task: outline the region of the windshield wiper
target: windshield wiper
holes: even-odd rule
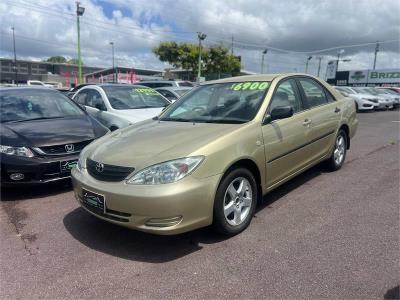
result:
[[[247,121],[242,120],[232,119],[216,119],[214,120],[207,120],[203,122],[208,123],[213,123],[230,124],[242,124],[246,122]]]
[[[192,120],[181,118],[162,118],[158,120],[163,121],[167,121],[182,122],[195,122]]]
[[[27,119],[13,120],[9,121],[5,121],[5,122],[10,123],[14,123],[30,121],[39,120],[54,119],[65,118],[62,116],[59,116],[55,117],[40,117]]]
[[[137,106],[130,108],[132,109],[136,109],[151,108],[156,108],[165,107],[163,106],[152,106],[145,105],[141,106]]]

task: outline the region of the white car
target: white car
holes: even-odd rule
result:
[[[399,107],[400,105],[400,95],[397,93],[391,90],[384,89],[380,88],[374,88],[375,91],[381,96],[386,97],[390,97],[393,101],[394,107]]]
[[[359,111],[376,110],[379,106],[379,98],[368,94],[364,94],[358,93],[353,89],[349,87],[339,86],[335,86],[334,88],[340,92],[343,96],[353,98],[356,104],[356,110]]]
[[[356,91],[357,93],[362,94],[368,94],[373,97],[375,97],[379,99],[379,106],[376,108],[379,109],[392,109],[394,106],[394,102],[391,97],[380,95],[374,88],[370,87],[353,87],[352,89]]]
[[[88,85],[83,87],[73,96],[73,100],[85,108],[87,112],[101,123],[112,131],[159,115],[165,107],[169,105],[169,101],[153,89],[143,86],[136,85],[116,84],[101,84],[99,85]]]

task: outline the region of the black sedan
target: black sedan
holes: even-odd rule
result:
[[[70,177],[70,171],[77,161],[79,154],[83,148],[95,139],[100,137],[107,133],[108,129],[103,126],[87,114],[85,110],[64,95],[57,91],[45,88],[33,88],[5,88],[0,90],[0,151],[1,173],[0,181],[2,186],[24,183],[44,183]]]

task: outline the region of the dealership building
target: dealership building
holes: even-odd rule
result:
[[[38,80],[44,82],[54,82],[61,83],[64,87],[69,87],[77,82],[78,70],[78,65],[71,64],[55,63],[35,61],[17,60],[16,68],[14,68],[14,59],[8,59],[0,58],[0,83],[13,83],[18,82],[19,84],[23,84],[30,80]],[[83,66],[82,69],[83,73],[88,73],[100,70],[102,68]]]
[[[400,69],[379,69],[373,70],[372,69],[368,70],[339,71],[334,73],[333,76],[328,76],[327,82],[333,85],[342,86],[400,86]]]
[[[67,88],[75,86],[78,82],[78,65],[71,64],[55,63],[36,61],[17,60],[15,69],[13,59],[8,59],[0,58],[0,83],[13,83],[26,84],[28,80],[36,80],[46,82],[60,83],[62,86]],[[159,70],[119,67],[106,69],[98,67],[82,66],[82,73],[84,74],[85,82],[111,82],[116,81],[122,83],[131,83],[142,80],[149,80],[162,79],[163,71]]]

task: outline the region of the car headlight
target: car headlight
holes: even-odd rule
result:
[[[34,157],[34,154],[29,148],[25,147],[16,147],[10,146],[0,145],[0,153],[7,154],[5,155],[10,155],[26,157]]]
[[[182,158],[165,162],[151,166],[140,171],[135,174],[129,179],[127,181],[128,184],[145,185],[150,185],[172,183],[177,181],[185,177],[195,170],[205,157],[201,156],[194,156],[190,157]]]

